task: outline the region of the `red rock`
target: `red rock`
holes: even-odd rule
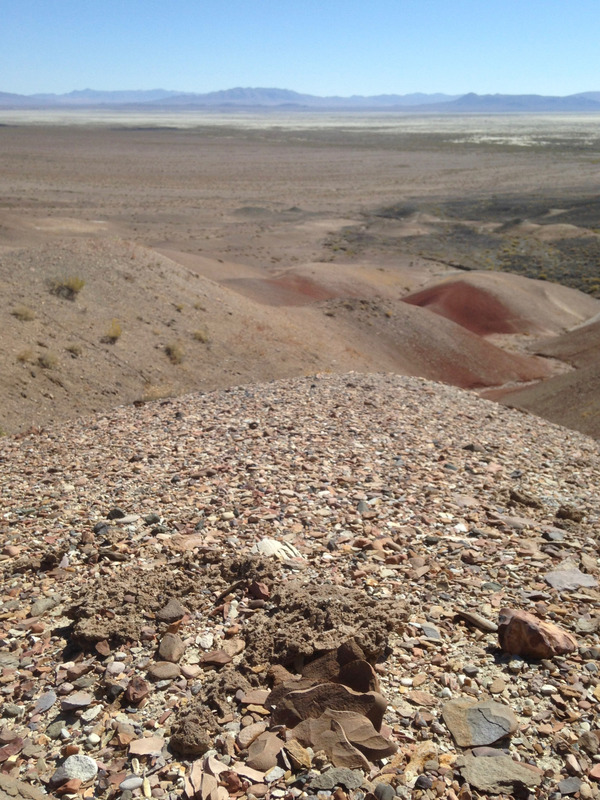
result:
[[[596,764],[588,773],[588,777],[596,781],[600,781],[600,764]]]
[[[266,772],[277,764],[277,757],[284,744],[282,740],[274,733],[268,732],[264,732],[257,737],[249,746],[248,751],[248,756],[246,760],[247,765],[254,769],[260,770]]]
[[[55,794],[59,796],[66,794],[76,793],[82,785],[82,780],[78,778],[73,778],[54,790]]]
[[[505,652],[515,655],[537,659],[547,659],[557,655],[562,655],[575,651],[577,647],[577,640],[573,635],[563,630],[553,623],[541,620],[527,612],[504,608],[499,613],[498,635],[500,646]]]
[[[139,704],[150,692],[150,687],[148,683],[139,676],[134,676],[129,683],[124,694],[124,699],[128,704],[135,705]]]
[[[276,724],[284,724],[292,728],[301,721],[310,718],[318,718],[328,710],[339,711],[354,711],[367,717],[372,723],[376,730],[380,730],[387,704],[385,698],[377,692],[358,693],[340,684],[324,683],[302,690],[291,692],[281,699],[273,713],[273,719]]]

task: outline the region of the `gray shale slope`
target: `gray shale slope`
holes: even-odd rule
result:
[[[466,391],[417,378],[354,374],[318,375],[145,404],[0,440],[1,624],[0,658],[2,791],[16,798],[57,790],[99,797],[290,798],[310,796],[363,797],[467,798],[494,794],[509,797],[599,797],[600,761],[599,591],[599,444],[583,435],[481,399]],[[351,638],[364,650],[388,703],[381,732],[399,748],[395,754],[365,762],[363,769],[332,768],[326,755],[284,743],[289,734],[271,721],[266,692],[286,668],[293,674],[320,654]],[[501,607],[526,610],[576,635],[576,652],[542,662],[516,658],[500,651],[495,626]],[[461,698],[503,704],[509,727],[490,759],[456,744],[441,712],[447,703]],[[270,755],[252,753],[252,735],[262,736]]]

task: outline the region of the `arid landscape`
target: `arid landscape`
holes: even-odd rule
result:
[[[560,116],[211,115],[41,114],[0,114],[0,428],[0,800],[135,800],[435,800],[600,798],[600,519],[598,439],[600,435],[600,202],[597,195],[600,148],[594,119]]]
[[[600,311],[600,213],[596,192],[599,145],[586,118],[528,117],[488,122],[475,118],[400,117],[324,115],[205,115],[204,125],[190,127],[186,116],[172,114],[163,121],[98,115],[90,125],[80,112],[69,124],[42,125],[37,117],[12,115],[0,130],[0,272],[3,292],[0,427],[9,434],[122,404],[297,375],[355,370],[416,375],[482,391],[593,435],[600,433],[597,366],[593,357],[583,364],[577,355],[582,346],[593,353],[598,340],[598,324],[585,325]],[[576,348],[559,346],[562,335],[581,325]]]

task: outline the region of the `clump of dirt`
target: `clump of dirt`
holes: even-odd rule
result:
[[[109,577],[104,575],[82,589],[67,614],[73,621],[72,640],[82,647],[90,647],[103,640],[116,644],[139,640],[142,627],[155,624],[155,614],[173,598],[178,599],[190,613],[212,609],[215,593],[220,593],[233,583],[249,583],[258,579],[267,583],[273,580],[273,567],[264,559],[249,556],[229,559],[221,552],[210,552],[187,557],[180,567],[160,565],[150,569],[128,566],[126,571],[117,571]]]
[[[290,666],[299,671],[303,664],[328,651],[334,650],[349,639],[354,639],[363,651],[367,660],[373,663],[382,657],[385,652],[391,632],[400,630],[406,618],[406,610],[403,604],[394,600],[379,600],[368,595],[363,591],[292,580],[281,585],[272,596],[272,604],[262,613],[254,615],[245,625],[244,633],[246,640],[245,661],[250,667],[262,664]]]
[[[185,757],[197,757],[202,755],[213,746],[212,735],[218,731],[219,727],[211,710],[201,702],[197,702],[192,710],[179,718],[170,739],[170,746],[178,754]]]

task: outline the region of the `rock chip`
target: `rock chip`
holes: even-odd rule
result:
[[[257,737],[250,745],[248,749],[248,757],[246,760],[247,765],[254,769],[266,772],[277,765],[277,757],[285,743],[274,733],[268,732],[264,732]]]
[[[556,570],[548,573],[544,576],[546,581],[551,586],[559,591],[573,591],[583,587],[597,587],[598,581],[591,575],[581,572],[576,566],[569,568]]]
[[[124,693],[124,699],[127,704],[136,705],[140,703],[150,692],[150,685],[138,675],[132,677]]]
[[[86,692],[80,691],[81,692],[76,692],[64,698],[61,702],[61,708],[64,710],[75,710],[80,708],[84,708],[90,705],[94,701],[92,695]]]
[[[78,779],[85,783],[95,778],[98,772],[98,766],[95,760],[87,755],[75,754],[68,757],[56,771],[51,779],[51,785],[56,786],[61,785],[70,780]]]
[[[510,708],[492,700],[478,702],[468,699],[452,699],[444,705],[442,711],[443,718],[458,745],[462,747],[471,747],[489,745],[515,732],[518,726],[517,718]]]
[[[30,784],[16,779],[6,774],[0,773],[0,797],[3,800],[48,800],[48,795]]]
[[[500,610],[499,618],[498,635],[500,646],[504,651],[513,655],[538,659],[548,659],[554,656],[566,654],[577,650],[577,641],[573,635],[563,630],[553,623],[541,620],[527,612],[504,608]]]
[[[323,716],[317,719],[306,719],[294,728],[293,734],[302,746],[324,751],[332,764],[337,767],[345,767],[351,769],[362,769],[368,771],[370,767],[369,763],[365,756],[349,742],[341,725],[335,720],[330,717]]]
[[[168,661],[159,661],[151,666],[148,671],[148,675],[154,680],[164,680],[173,679],[179,677],[181,672],[178,665]]]
[[[166,633],[161,640],[159,647],[158,654],[162,660],[175,663],[179,661],[185,652],[185,645],[181,637],[173,633]]]
[[[183,606],[177,598],[170,598],[166,605],[156,613],[156,620],[170,624],[181,619],[187,613],[187,609]]]
[[[331,768],[325,772],[314,776],[310,781],[310,788],[317,790],[332,790],[338,786],[342,786],[348,790],[358,789],[362,784],[364,780],[362,773],[345,768]]]
[[[542,775],[541,771],[529,765],[514,761],[508,756],[503,755],[493,758],[478,758],[468,753],[460,769],[461,775],[470,785],[483,792],[494,794],[511,793],[520,789],[538,786],[542,780]]]

